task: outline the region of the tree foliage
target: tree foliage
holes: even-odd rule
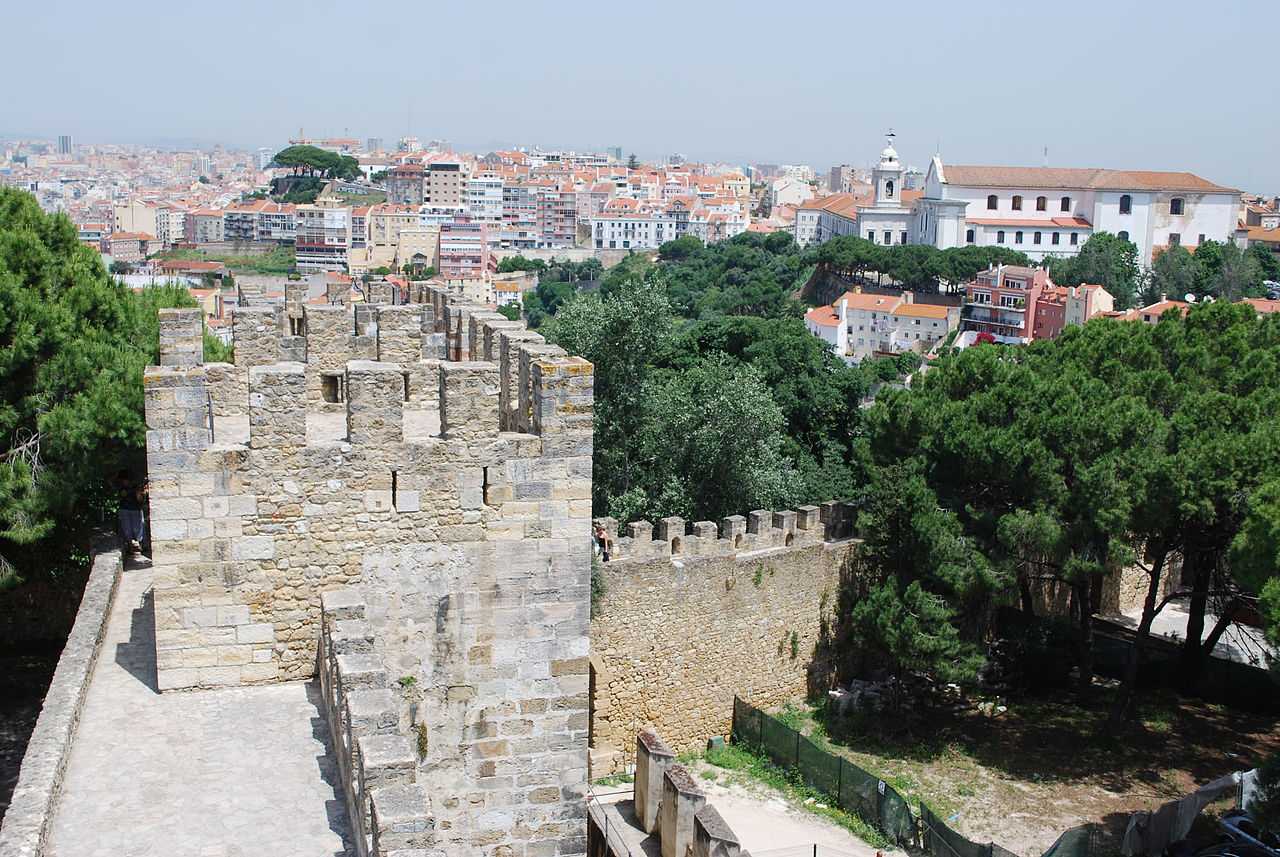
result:
[[[1075,256],[1051,256],[1046,261],[1053,281],[1059,286],[1077,286],[1083,284],[1095,284],[1103,286],[1114,298],[1118,309],[1132,308],[1136,299],[1141,277],[1137,247],[1132,242],[1107,232],[1097,232],[1090,236]]]
[[[1070,590],[1083,682],[1091,673],[1091,621],[1103,577],[1128,564],[1145,570],[1150,581],[1139,636],[1139,649],[1161,604],[1156,598],[1174,555],[1183,557],[1183,577],[1192,581],[1183,674],[1192,684],[1229,619],[1205,627],[1210,612],[1229,618],[1235,601],[1257,585],[1226,561],[1230,547],[1265,568],[1266,523],[1274,502],[1263,481],[1280,470],[1280,428],[1273,416],[1280,401],[1280,318],[1257,316],[1249,306],[1220,303],[1195,307],[1185,319],[1172,312],[1155,325],[1099,320],[1065,331],[1060,339],[1015,349],[978,346],[943,358],[908,390],[885,394],[867,416],[867,433],[876,466],[888,467],[915,460],[942,508],[950,510],[1026,610],[1034,610],[1032,588],[1053,580]],[[1238,537],[1250,507],[1259,523]]]
[[[308,145],[292,145],[278,152],[272,160],[275,165],[292,169],[295,174],[310,177],[347,180],[355,180],[363,176],[357,158],[340,154]]]
[[[0,557],[1,577],[65,573],[83,562],[89,533],[114,511],[113,477],[123,467],[140,468],[144,438],[142,369],[157,359],[157,308],[192,299],[185,289],[157,288],[135,296],[108,275],[97,254],[79,244],[75,228],[65,216],[44,215],[31,195],[0,187]]]

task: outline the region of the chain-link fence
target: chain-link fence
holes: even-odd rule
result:
[[[920,847],[932,857],[1017,857],[996,843],[975,843],[949,827],[922,802],[918,820],[906,800],[889,784],[842,757],[823,750],[791,727],[735,697],[732,724],[732,739],[734,743],[757,749],[779,766],[796,770],[803,782],[831,797],[840,808],[858,817],[900,846]],[[1097,851],[1097,829],[1095,825],[1084,825],[1065,831],[1042,857],[1092,857]]]

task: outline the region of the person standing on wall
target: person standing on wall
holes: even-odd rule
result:
[[[119,528],[123,545],[128,554],[133,555],[144,553],[145,534],[146,530],[144,512],[148,485],[145,481],[135,481],[127,471],[121,471],[117,478],[119,497]]]

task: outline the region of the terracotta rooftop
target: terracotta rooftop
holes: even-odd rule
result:
[[[1154,190],[1233,193],[1238,191],[1214,183],[1188,172],[1117,170],[1097,168],[1025,167],[961,165],[943,165],[943,175],[947,184],[983,187],[1096,189],[1101,190]]]

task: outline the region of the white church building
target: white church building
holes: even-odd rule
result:
[[[873,173],[874,201],[849,212],[820,215],[852,219],[854,223],[818,227],[818,235],[855,234],[879,244],[927,243],[941,249],[971,245],[1008,247],[1038,261],[1049,255],[1074,255],[1094,231],[1107,231],[1136,244],[1140,264],[1149,266],[1155,253],[1177,244],[1192,250],[1204,240],[1238,240],[1240,192],[1186,172],[1145,171],[1080,168],[945,165],[939,155],[934,155],[925,178],[923,195],[906,206],[902,199],[904,169],[893,146],[892,133]]]

